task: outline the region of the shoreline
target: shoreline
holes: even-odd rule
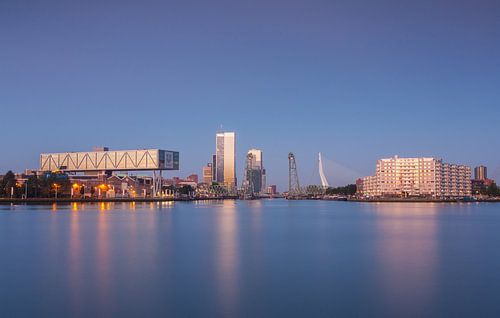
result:
[[[231,197],[211,198],[83,198],[30,198],[26,199],[16,198],[0,198],[0,205],[13,204],[24,204],[28,205],[33,204],[45,204],[68,203],[99,203],[103,202],[110,203],[145,202],[181,202],[204,201],[237,200],[242,200],[237,197]],[[493,198],[472,200],[456,199],[419,199],[415,198],[411,199],[391,198],[368,199],[350,198],[316,198],[314,199],[298,199],[297,201],[315,200],[330,201],[352,202],[363,203],[483,203],[500,203],[500,198]],[[255,200],[268,199],[286,199],[284,198],[259,198]],[[296,200],[288,200],[292,202]]]
[[[43,204],[66,203],[99,203],[103,202],[110,203],[114,202],[118,203],[137,202],[182,202],[193,201],[220,200],[237,199],[232,197],[226,197],[222,198],[202,198],[195,199],[187,198],[90,198],[84,198],[86,199],[78,198],[32,198],[26,199],[16,198],[10,199],[0,198],[0,205],[5,204]]]
[[[395,199],[387,198],[382,199],[348,199],[345,201],[354,202],[380,203],[392,203],[390,202],[399,203],[480,203],[484,202],[489,203],[500,203],[500,198],[480,199],[473,200],[457,199],[403,199],[393,198]]]

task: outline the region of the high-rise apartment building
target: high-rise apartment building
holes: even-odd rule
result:
[[[227,186],[234,187],[237,185],[236,172],[236,157],[235,132],[220,132],[216,134],[216,182],[223,184]]]
[[[487,167],[480,165],[482,166],[475,167],[474,170],[474,179],[477,180],[486,180],[487,178]]]
[[[431,158],[400,158],[396,156],[392,158],[378,160],[376,168],[376,174],[362,179],[360,190],[360,194],[371,197],[396,196],[400,196],[405,197],[409,196],[430,197],[466,197],[471,195],[471,168],[467,166],[444,163],[441,159]]]
[[[251,167],[252,171],[252,181],[254,188],[254,193],[260,193],[260,192],[264,193],[266,189],[266,179],[265,170],[263,166],[263,154],[262,150],[256,149],[250,149],[247,153],[252,155]]]

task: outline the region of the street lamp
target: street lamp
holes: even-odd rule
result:
[[[55,189],[55,197],[57,200],[58,196],[58,188],[61,186],[55,183],[53,185]]]
[[[75,191],[79,191],[80,187],[78,184],[79,183],[75,183],[72,185],[71,192],[71,198],[73,198],[75,193]]]

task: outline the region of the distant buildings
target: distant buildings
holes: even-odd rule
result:
[[[208,163],[202,170],[202,182],[209,185],[212,184],[212,174],[213,170],[212,163]]]
[[[477,180],[486,180],[487,178],[487,167],[480,165],[482,166],[475,167],[474,170],[474,179]]]
[[[271,185],[267,187],[267,194],[273,196],[273,195],[277,195],[277,189],[276,185]]]
[[[189,175],[186,179],[195,183],[198,184],[199,180],[199,176],[196,174],[193,174]]]
[[[475,167],[474,170],[474,178],[472,181],[472,190],[473,194],[483,194],[487,193],[487,189],[494,183],[494,180],[488,179],[487,174],[487,167],[480,165],[482,166]]]
[[[253,191],[255,193],[264,193],[266,189],[266,174],[265,170],[263,166],[263,154],[262,150],[256,149],[250,149],[247,153],[252,155],[251,170],[252,168],[252,183],[254,188]]]
[[[236,172],[236,149],[235,145],[236,141],[234,132],[220,132],[216,134],[216,167],[215,165],[216,173],[216,182],[231,187],[236,187],[237,183]]]
[[[392,158],[378,160],[376,167],[376,174],[357,181],[358,189],[358,193],[366,197],[432,197],[437,198],[450,197],[454,197],[458,198],[470,196],[472,192],[471,185],[471,168],[467,166],[461,165],[444,163],[441,159],[431,158],[400,158],[396,156]]]

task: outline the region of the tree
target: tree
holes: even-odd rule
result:
[[[40,197],[53,197],[57,188],[58,197],[62,197],[70,194],[71,184],[67,175],[63,173],[54,173],[48,172],[41,176],[38,181],[39,185]]]
[[[185,195],[189,195],[195,190],[191,187],[193,186],[187,185],[182,186],[179,190],[179,193]]]
[[[26,182],[27,182],[27,196],[30,197],[39,197],[41,191],[40,190],[40,181],[37,175],[35,174],[29,176]]]
[[[329,195],[355,195],[357,190],[357,188],[355,184],[350,184],[342,187],[330,188],[329,187],[326,191],[326,194]]]
[[[495,196],[500,196],[500,190],[494,181],[492,184],[488,186],[487,191],[486,190],[487,195],[494,197]]]
[[[6,197],[10,197],[11,193],[11,188],[14,188],[14,196],[17,196],[18,192],[19,192],[16,186],[16,179],[15,174],[11,171],[9,170],[4,176],[0,182],[1,194]]]

